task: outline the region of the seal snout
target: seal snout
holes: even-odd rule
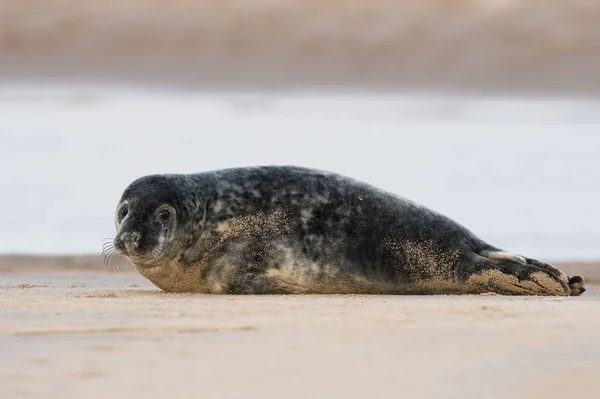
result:
[[[140,233],[133,231],[129,231],[119,234],[115,239],[115,247],[119,252],[127,254],[132,254],[137,252],[139,247],[140,237],[141,237]]]

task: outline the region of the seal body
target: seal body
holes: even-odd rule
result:
[[[116,213],[116,234],[114,245],[118,252],[130,259],[141,274],[165,291],[234,294],[346,293],[395,294],[457,294],[490,292],[519,295],[578,295],[584,291],[582,276],[568,277],[558,269],[544,262],[503,251],[484,242],[458,223],[417,203],[359,181],[329,172],[290,166],[266,166],[228,169],[188,175],[150,175],[136,180],[124,191]]]

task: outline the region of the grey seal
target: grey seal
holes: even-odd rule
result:
[[[129,259],[141,274],[164,291],[224,294],[293,294],[297,293],[372,294],[473,294],[490,292],[509,295],[579,295],[585,291],[583,276],[568,277],[560,270],[545,262],[502,250],[484,242],[464,227],[449,218],[410,200],[354,179],[330,172],[293,166],[261,166],[225,169],[194,174],[168,174],[144,176],[131,183],[125,190],[116,209],[116,235],[105,255],[117,253]]]

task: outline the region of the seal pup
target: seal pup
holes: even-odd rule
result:
[[[118,253],[128,258],[142,275],[164,291],[224,294],[282,294],[305,293],[373,294],[469,294],[490,292],[511,295],[579,295],[584,292],[584,279],[580,276],[569,277],[548,263],[504,251],[486,243],[455,221],[410,200],[347,177],[325,171],[292,166],[263,166],[219,170],[187,175],[176,174],[152,175],[139,178],[126,188],[116,210],[116,235],[112,244]]]

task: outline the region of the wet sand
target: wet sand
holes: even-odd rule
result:
[[[108,273],[94,257],[58,258],[2,257],[0,267],[0,398],[82,398],[127,397],[230,398],[269,397],[312,398],[483,397],[514,398],[537,397],[595,397],[595,386],[600,376],[600,286],[592,284],[583,296],[576,298],[477,296],[237,296],[177,295],[162,293],[136,272]],[[589,276],[587,280],[596,281],[598,264],[560,266]]]

